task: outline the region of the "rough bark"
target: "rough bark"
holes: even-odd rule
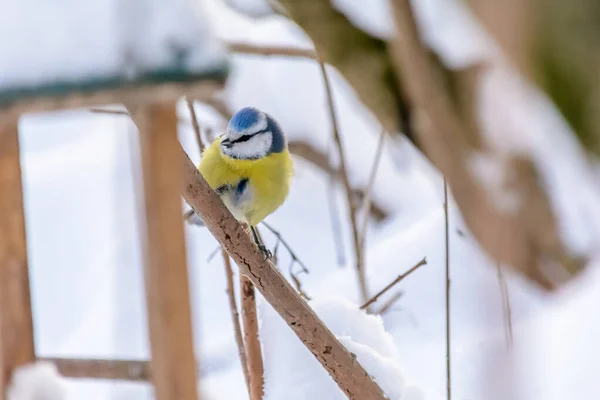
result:
[[[302,342],[313,354],[328,372],[347,396],[354,400],[382,400],[386,398],[381,389],[371,378],[351,353],[346,350],[343,346],[269,260],[265,260],[263,254],[251,240],[243,228],[227,209],[196,168],[182,148],[181,159],[185,173],[185,184],[182,189],[185,200],[203,219],[209,230],[240,268],[241,273],[245,274],[271,305],[286,322]]]

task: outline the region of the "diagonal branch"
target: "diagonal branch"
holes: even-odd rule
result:
[[[366,309],[372,304],[376,302],[380,297],[405,278],[416,270],[422,266],[427,264],[426,258],[424,258],[406,272],[400,275],[382,289],[375,295],[362,305],[359,309]]]
[[[417,114],[417,135],[422,148],[444,175],[469,227],[480,243],[496,260],[516,268],[522,273],[545,289],[553,289],[570,278],[581,270],[582,262],[571,255],[561,241],[548,197],[541,185],[537,170],[531,160],[515,156],[506,160],[507,167],[505,181],[520,200],[515,209],[505,209],[498,205],[498,200],[492,197],[474,173],[473,161],[478,155],[490,162],[494,161],[483,146],[472,114],[461,119],[450,94],[441,79],[441,64],[436,64],[420,40],[409,0],[393,0],[393,8],[398,34],[390,46],[390,52],[409,98]],[[467,82],[477,80],[474,71],[463,71],[463,76],[455,76]],[[544,262],[550,259],[555,262]]]
[[[269,260],[265,260],[262,254],[248,236],[240,224],[227,209],[193,164],[183,149],[181,149],[181,158],[185,173],[185,183],[183,189],[183,196],[188,203],[203,219],[207,228],[238,265],[241,272],[248,277],[263,296],[288,324],[294,332],[328,372],[347,396],[353,400],[382,400],[386,398],[381,389],[357,361],[343,346]]]

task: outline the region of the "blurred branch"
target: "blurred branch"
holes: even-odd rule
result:
[[[251,385],[246,355],[246,351],[242,334],[242,331],[240,323],[240,317],[238,311],[235,294],[235,288],[233,278],[233,273],[229,256],[223,248],[222,253],[225,270],[226,273],[227,287],[226,291],[229,299],[229,306],[237,349],[248,392],[250,396]]]
[[[443,184],[444,201],[443,206],[444,211],[445,243],[445,315],[445,320],[446,324],[445,328],[446,338],[446,378],[447,400],[451,400],[452,396],[451,381],[451,365],[452,367],[451,358],[451,289],[450,266],[450,247],[449,224],[449,209],[448,186],[446,179],[444,177]]]
[[[507,282],[505,277],[501,266],[497,263],[497,277],[501,293],[504,322],[507,349],[511,349],[513,345],[512,312]]]
[[[338,169],[333,169],[330,164],[327,154],[319,150],[308,142],[302,141],[292,141],[288,143],[289,150],[292,154],[302,158],[321,170],[337,179],[341,177]],[[371,206],[369,211],[372,217],[378,222],[380,222],[388,217],[388,212],[383,207],[373,200],[371,200]],[[364,202],[365,190],[357,189],[352,189],[353,197],[357,197],[359,202]]]
[[[360,225],[359,235],[361,248],[365,247],[366,234],[372,201],[371,200],[371,195],[376,177],[382,154],[385,135],[385,131],[382,129],[379,139],[368,183],[362,203],[361,209],[363,213],[363,221]]]
[[[192,126],[196,137],[197,143],[199,147],[199,154],[202,154],[205,147],[202,139],[201,130],[196,114],[194,106],[193,100],[186,98],[186,102],[190,115]]]
[[[404,295],[404,291],[399,291],[390,297],[390,299],[383,304],[379,309],[374,311],[373,314],[378,315],[382,315],[390,309],[392,305]]]
[[[476,124],[471,120],[462,121],[442,80],[444,70],[441,64],[437,64],[420,41],[409,0],[394,0],[392,4],[399,35],[389,45],[398,72],[415,109],[416,132],[423,149],[445,176],[461,211],[471,231],[488,253],[497,260],[513,267],[546,289],[551,289],[570,278],[581,270],[582,261],[570,255],[561,241],[547,195],[544,191],[532,160],[514,157],[506,160],[507,185],[521,201],[515,210],[508,211],[498,206],[497,199],[490,198],[486,188],[475,177],[472,166],[473,157],[492,157],[483,146],[477,130],[472,129]],[[469,82],[476,82],[478,68],[461,72],[470,76]],[[500,162],[492,158],[488,162]],[[550,259],[555,262],[545,262]]]
[[[422,266],[428,264],[425,257],[414,266],[406,272],[400,275],[387,285],[360,307],[360,309],[366,309],[372,304],[376,302],[379,298],[393,287],[398,283]]]
[[[535,28],[535,21],[533,8],[535,0],[468,0],[471,7],[479,19],[508,55],[510,56],[522,73],[529,75],[531,66],[530,61],[530,57],[533,43],[532,41]]]
[[[258,321],[254,286],[247,276],[240,274],[240,287],[242,295],[241,301],[242,305],[241,310],[244,334],[245,351],[247,356],[247,368],[249,375],[250,400],[262,400],[264,392],[263,390],[264,380],[264,371],[261,346],[259,338]]]
[[[248,277],[263,296],[286,322],[302,342],[312,353],[333,378],[345,394],[352,400],[383,400],[387,397],[360,364],[343,346],[269,260],[265,260],[263,255],[248,236],[240,224],[227,209],[191,161],[183,149],[181,149],[181,156],[185,174],[185,183],[182,189],[185,200],[202,218],[208,229],[239,266],[241,272]]]
[[[401,129],[409,138],[413,138],[408,121],[408,109],[402,98],[402,94],[397,89],[397,85],[386,43],[370,36],[356,27],[341,13],[334,8],[329,0],[279,0],[289,15],[310,37],[322,61],[335,67],[346,79],[355,90],[359,98],[378,119],[386,131],[393,135]]]
[[[600,81],[597,76],[600,68],[600,3],[596,0],[468,0],[472,7],[483,24],[507,54],[528,77],[541,86],[552,99],[574,130],[580,141],[588,151],[600,156]]]
[[[353,197],[346,167],[345,156],[341,139],[334,103],[332,90],[325,65],[320,61],[320,67],[324,82],[330,116],[331,120],[333,137],[339,160],[340,166],[339,170],[347,200],[352,237],[355,254],[355,260],[361,296],[363,302],[368,299],[368,287],[364,262],[364,251],[360,241],[357,222],[357,212]]]
[[[244,43],[228,42],[227,46],[231,52],[245,54],[249,55],[270,56],[298,57],[303,58],[307,58],[315,60],[317,59],[316,52],[312,49],[306,49],[290,47],[274,46],[261,46]]]

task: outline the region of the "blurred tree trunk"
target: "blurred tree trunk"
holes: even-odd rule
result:
[[[536,164],[527,156],[501,154],[497,149],[486,147],[475,112],[474,94],[479,82],[481,68],[476,67],[462,71],[450,71],[423,44],[418,34],[409,1],[393,0],[398,35],[388,43],[373,38],[356,27],[327,0],[280,0],[289,15],[310,36],[321,59],[337,68],[355,90],[360,99],[390,133],[398,132],[401,126],[416,146],[424,152],[448,180],[453,194],[469,228],[481,246],[497,261],[510,266],[545,289],[554,289],[580,272],[585,260],[570,252],[561,236],[548,193],[543,185]],[[576,109],[568,118],[589,149],[594,149],[596,137],[593,120],[597,120],[598,95],[591,89],[599,86],[591,77],[591,71],[598,71],[597,53],[600,34],[594,30],[587,31],[587,51],[583,68],[578,67],[563,75],[563,69],[572,68],[560,56],[563,45],[572,53],[586,52],[563,38],[555,39],[554,29],[569,24],[581,10],[561,14],[560,8],[548,10],[554,6],[573,7],[568,0],[498,0],[474,0],[484,21],[488,21],[492,32],[503,38],[499,41],[515,58],[526,75],[539,76],[538,62],[530,63],[530,51],[553,60],[546,69],[547,86],[557,85],[561,87],[547,90],[554,99],[557,93],[567,93],[577,99],[555,100],[561,109],[571,107]],[[515,208],[508,210],[492,195],[481,178],[475,175],[472,162],[477,155],[501,167],[503,187],[520,200]],[[585,20],[592,26],[598,25],[597,9],[600,3],[594,0],[576,0],[574,4],[588,4],[588,9]],[[531,26],[529,21],[538,18],[546,22]],[[538,35],[545,31],[549,39],[539,40]],[[588,100],[585,106],[578,106],[583,95]],[[578,33],[572,33],[574,40],[582,40]],[[562,74],[560,80],[553,73]]]

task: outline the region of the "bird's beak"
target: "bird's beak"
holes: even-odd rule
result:
[[[228,148],[231,148],[233,144],[231,142],[229,138],[223,138],[222,140],[221,138],[220,144]]]

